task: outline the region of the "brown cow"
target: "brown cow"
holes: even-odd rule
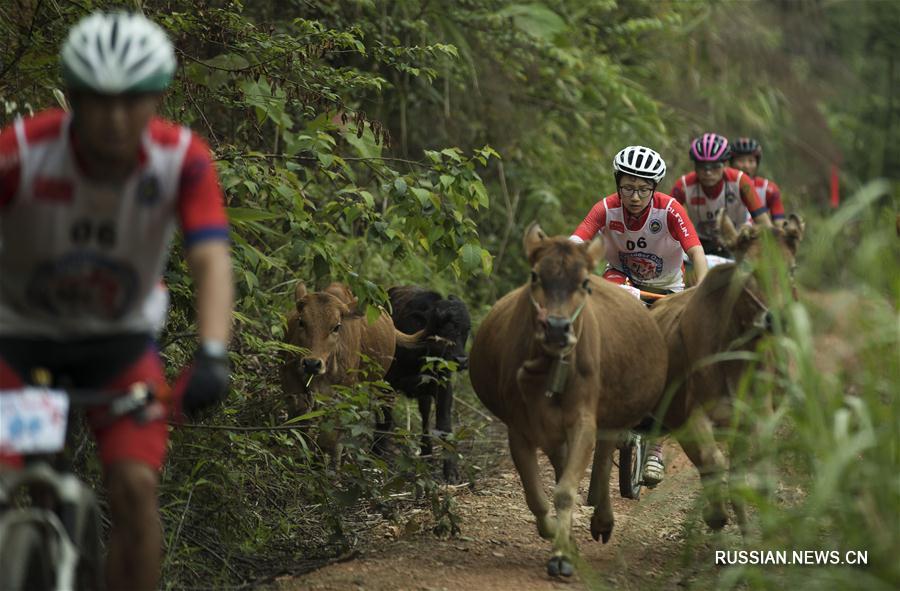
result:
[[[420,335],[407,335],[396,330],[390,317],[384,310],[376,321],[369,325],[362,313],[357,311],[357,300],[348,287],[340,283],[333,283],[321,292],[308,293],[305,285],[300,281],[295,290],[295,308],[289,315],[285,342],[309,351],[306,355],[286,354],[280,373],[283,392],[291,399],[291,411],[300,415],[312,409],[316,392],[326,392],[334,385],[349,386],[364,380],[382,379],[392,362],[396,345],[409,346],[416,344]],[[335,455],[339,455],[339,447],[327,440],[325,443]],[[383,416],[375,427],[380,432],[387,422]],[[373,361],[367,368],[363,356]]]
[[[719,227],[727,248],[736,256],[736,263],[714,267],[699,286],[665,298],[654,305],[650,311],[667,339],[669,360],[667,381],[673,389],[671,400],[664,400],[657,414],[665,413],[663,421],[666,428],[674,430],[681,446],[700,472],[708,503],[704,513],[705,522],[713,529],[719,529],[727,523],[724,491],[727,462],[714,440],[712,412],[724,406],[729,407],[739,379],[748,366],[745,353],[752,353],[772,322],[771,308],[782,308],[794,291],[785,289],[776,278],[779,265],[792,268],[796,249],[804,230],[803,221],[793,214],[784,225],[774,227],[744,226],[738,234],[727,216],[719,215]],[[763,256],[762,233],[770,233],[784,261],[767,260]],[[744,508],[738,497],[733,497],[732,502],[739,525],[744,529],[747,523]],[[725,353],[728,360],[710,361],[712,356]]]
[[[470,376],[475,391],[487,408],[507,424],[510,451],[524,488],[527,505],[536,518],[539,535],[553,541],[553,554],[547,566],[550,575],[571,575],[575,544],[571,532],[577,489],[596,447],[595,477],[599,485],[588,500],[595,508],[591,522],[592,537],[608,542],[614,521],[607,485],[618,432],[637,424],[657,403],[663,392],[666,367],[666,350],[663,338],[644,306],[635,297],[590,273],[604,254],[603,238],[597,237],[588,245],[576,244],[563,237],[548,238],[535,223],[526,232],[523,244],[532,269],[530,282],[505,295],[495,304],[478,329],[470,354]],[[536,454],[538,447],[546,453],[554,468],[557,483],[554,492],[555,519],[549,513],[550,507],[542,491]],[[550,378],[562,359],[569,368],[565,382]],[[598,429],[610,435],[598,439]]]

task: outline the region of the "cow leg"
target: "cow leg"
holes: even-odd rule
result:
[[[420,454],[425,457],[430,457],[433,453],[431,437],[429,430],[430,417],[431,413],[432,396],[430,392],[419,392],[417,396],[418,405],[421,417],[422,429],[421,449]]]
[[[567,445],[565,442],[547,453],[548,457],[554,470],[555,480],[555,484],[558,484],[560,480],[567,461]]]
[[[588,500],[588,504],[594,507],[591,522],[591,533],[596,542],[602,538],[604,544],[609,541],[613,529],[614,519],[609,490],[609,483],[612,464],[612,458],[617,442],[608,438],[597,439],[595,447],[593,465]]]
[[[437,388],[436,413],[436,430],[441,437],[444,438],[453,433],[452,420],[453,391],[452,386],[449,382]],[[443,475],[446,482],[454,483],[459,481],[456,451],[449,449],[443,453]]]
[[[678,435],[678,440],[686,454],[699,471],[706,499],[708,504],[704,511],[704,520],[711,529],[719,530],[727,523],[727,515],[724,502],[725,474],[727,467],[725,458],[716,445],[711,422],[703,411],[696,410],[689,418],[684,427],[683,433]]]
[[[550,509],[549,503],[542,490],[539,474],[537,456],[537,448],[522,435],[510,428],[508,437],[511,455],[522,483],[527,505],[536,518],[536,523],[539,535],[545,539],[552,539],[557,531],[557,520],[548,514]]]
[[[552,575],[561,574],[565,576],[571,575],[573,571],[572,563],[576,550],[572,534],[572,522],[578,486],[592,457],[596,438],[596,424],[592,413],[579,412],[574,423],[567,431],[566,441],[568,452],[562,475],[554,490],[554,505],[556,510],[558,526],[553,544],[553,556],[548,564],[548,573]]]
[[[393,408],[392,404],[384,403],[380,409],[380,415],[376,420],[376,431],[373,443],[373,450],[375,454],[383,457],[387,456],[391,448],[391,438],[394,427]]]

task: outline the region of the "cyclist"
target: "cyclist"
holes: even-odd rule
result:
[[[137,381],[164,387],[163,367],[153,339],[163,317],[165,302],[158,287],[176,224],[183,233],[187,261],[196,286],[200,344],[190,367],[182,373],[183,409],[190,414],[216,403],[227,394],[229,369],[226,353],[233,302],[233,285],[223,194],[206,144],[189,130],[156,117],[161,99],[173,76],[176,64],[173,46],[162,29],[141,14],[91,13],[71,29],[61,51],[61,67],[72,113],[49,109],[3,130],[0,139],[0,389],[20,387],[39,366],[68,379],[71,387],[121,391]],[[157,501],[158,472],[162,464],[169,434],[164,418],[142,424],[127,416],[110,425],[92,425],[104,471],[112,522],[107,571],[109,589],[156,589],[158,584],[162,544]],[[0,464],[21,466],[21,457],[0,456]]]
[[[761,202],[765,204],[772,218],[773,223],[778,223],[785,219],[785,214],[779,187],[775,182],[756,174],[760,163],[762,150],[760,143],[755,138],[741,137],[731,143],[731,166],[745,173],[751,180]]]
[[[707,133],[691,141],[690,158],[695,164],[695,170],[679,178],[672,190],[672,196],[686,208],[697,229],[701,243],[707,255],[730,256],[720,242],[716,225],[716,216],[719,210],[725,208],[734,225],[739,226],[752,220],[756,223],[772,225],[765,206],[761,203],[751,180],[741,171],[725,166],[730,157],[729,143],[726,137],[713,133]]]
[[[607,267],[603,278],[618,284],[630,284],[635,288],[661,293],[668,293],[684,290],[682,258],[684,252],[693,261],[698,283],[706,274],[707,268],[705,255],[693,225],[683,208],[674,198],[655,190],[667,171],[665,162],[657,152],[644,146],[630,146],[621,150],[614,158],[613,165],[617,191],[596,203],[569,239],[579,243],[591,240],[598,232],[605,236]],[[653,487],[662,480],[664,473],[661,439],[650,447],[644,473],[644,483]]]

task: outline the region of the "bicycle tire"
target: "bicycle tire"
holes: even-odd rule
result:
[[[19,522],[11,525],[5,536],[3,545],[0,549],[0,588],[4,591],[48,591],[55,588],[54,568],[46,544],[44,535],[36,524],[29,522]]]
[[[639,500],[641,492],[644,466],[648,444],[644,437],[637,433],[630,433],[628,441],[619,449],[619,485],[620,495],[624,498]]]

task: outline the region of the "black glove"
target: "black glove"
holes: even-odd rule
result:
[[[202,345],[195,353],[193,363],[186,371],[186,383],[183,394],[182,405],[185,414],[191,417],[195,417],[197,413],[218,403],[227,396],[229,385],[230,366],[226,350],[222,347],[217,349],[212,347]]]

